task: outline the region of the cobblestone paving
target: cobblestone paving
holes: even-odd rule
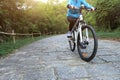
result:
[[[99,40],[99,46],[97,54],[95,58],[90,62],[89,63],[85,62],[79,58],[79,56],[77,50],[74,51],[76,52],[71,52],[68,45],[67,39],[65,35],[58,35],[60,36],[56,36],[40,40],[29,45],[23,47],[4,59],[1,59],[0,62],[0,80],[120,80],[120,42],[111,41],[105,40]]]

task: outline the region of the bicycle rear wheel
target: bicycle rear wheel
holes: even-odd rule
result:
[[[86,61],[87,62],[91,61],[95,56],[97,51],[98,45],[98,40],[96,36],[96,34],[94,30],[91,26],[85,25],[87,26],[83,26],[82,29],[82,36],[83,40],[81,43],[80,38],[80,34],[78,34],[77,42],[77,46],[78,52],[82,60]],[[89,40],[87,37],[89,36]],[[87,33],[88,35],[86,35]]]
[[[75,41],[75,32],[73,30],[72,35],[72,36],[73,37],[69,38],[69,42],[70,50],[73,52],[74,51],[76,46]]]

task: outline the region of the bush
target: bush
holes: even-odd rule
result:
[[[97,10],[95,18],[96,16],[96,22],[97,26],[98,26],[103,29],[113,30],[114,29],[118,28],[120,25],[120,10],[119,12],[120,8],[120,4],[119,6],[120,2],[119,0],[98,0],[96,4]]]

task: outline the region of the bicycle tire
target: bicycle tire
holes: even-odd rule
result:
[[[75,49],[76,45],[74,39],[75,41],[75,32],[74,31],[72,33],[72,37],[68,39],[70,39],[69,42],[70,50],[73,52]]]
[[[82,32],[83,34],[83,31],[87,28],[91,33],[93,37],[93,42],[94,40],[93,45],[94,43],[93,50],[92,52],[91,50],[91,55],[88,57],[86,57],[82,54],[84,54],[82,51],[82,49],[80,45],[80,34],[78,34],[77,41],[77,46],[78,52],[80,56],[81,59],[87,62],[90,62],[95,56],[97,52],[98,46],[98,40],[95,32],[92,26],[86,25],[81,27],[84,27],[82,28]],[[82,36],[83,36],[84,35],[82,35]]]

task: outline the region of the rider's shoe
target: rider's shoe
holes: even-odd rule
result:
[[[67,36],[69,38],[73,37],[72,36],[72,35],[71,31],[68,31]]]

